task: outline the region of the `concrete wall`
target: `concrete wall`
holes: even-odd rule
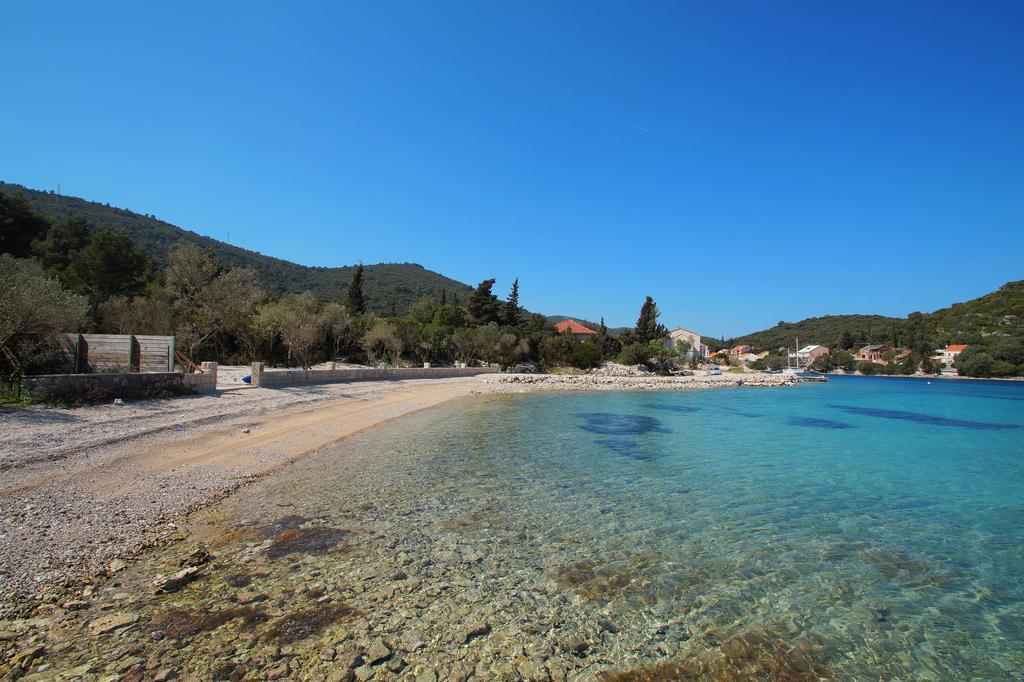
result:
[[[186,373],[182,375],[184,385],[190,387],[197,392],[204,393],[215,392],[217,388],[218,363],[214,362],[201,362],[202,373]]]
[[[498,372],[497,368],[482,367],[478,368],[414,368],[305,370],[299,369],[277,370],[266,370],[261,363],[252,363],[252,386],[271,387],[310,384],[319,384],[362,381],[430,379],[465,377]]]

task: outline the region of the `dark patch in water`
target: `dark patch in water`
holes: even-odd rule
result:
[[[631,435],[640,435],[648,433],[669,433],[670,431],[661,425],[661,421],[653,417],[645,416],[608,413],[581,413],[577,416],[582,418],[584,422],[581,428],[586,431],[602,435],[620,436]]]
[[[224,608],[214,612],[194,612],[179,608],[170,608],[151,622],[151,631],[162,631],[167,638],[182,640],[191,638],[198,634],[215,630],[233,620],[241,619],[243,626],[249,627],[267,621],[268,617],[262,609],[250,606]]]
[[[463,532],[480,530],[491,527],[501,516],[500,511],[496,506],[493,501],[489,500],[478,509],[450,516],[438,524],[438,530],[442,532]]]
[[[640,461],[648,461],[652,459],[651,454],[643,449],[640,443],[632,439],[618,438],[595,439],[594,444],[603,447],[612,451],[619,455]]]
[[[885,547],[877,547],[866,550],[857,557],[865,563],[871,565],[885,578],[903,585],[922,587],[936,587],[948,584],[954,578],[949,574],[930,564],[909,555],[899,548]]]
[[[217,548],[240,542],[256,542],[272,538],[287,530],[294,529],[311,520],[298,515],[288,515],[279,518],[269,525],[258,525],[254,523],[243,524],[236,528],[230,528],[211,542],[211,548]]]
[[[298,528],[312,519],[298,515],[286,515],[275,520],[269,527],[275,534],[282,531],[291,529]]]
[[[732,410],[731,412],[736,415],[751,418],[759,418],[763,416],[762,414],[737,410]]]
[[[849,424],[821,418],[801,417],[792,417],[787,420],[788,424],[793,426],[810,427],[836,430],[843,429],[856,428]]]
[[[618,560],[604,563],[600,563],[592,559],[585,559],[565,564],[556,571],[557,580],[567,586],[575,589],[583,598],[594,601],[607,602],[624,595],[638,597],[643,601],[653,603],[657,598],[657,592],[663,586],[654,579],[658,576],[660,563],[656,557],[649,554],[640,553]]]
[[[329,527],[319,526],[318,527],[298,528],[283,531],[275,536],[271,545],[266,550],[266,555],[270,558],[276,558],[295,553],[321,553],[337,546],[343,539],[349,535],[349,531]]]
[[[598,674],[597,679],[603,682],[668,682],[682,680],[771,680],[795,682],[810,682],[830,677],[829,663],[818,649],[802,642],[793,642],[766,629],[758,628],[744,631],[729,637],[720,644],[720,651],[696,654],[672,661],[661,661],[622,671],[605,671]],[[713,646],[718,646],[713,636],[708,642]]]
[[[642,405],[646,408],[681,413],[691,413],[699,411],[699,408],[687,405],[659,404],[650,403]]]
[[[938,426],[946,426],[985,430],[998,430],[1020,428],[1015,424],[990,423],[967,420],[947,418],[928,414],[857,406],[839,405],[828,405],[830,407],[844,411],[848,413],[889,419],[910,421]]]
[[[319,605],[288,614],[276,620],[269,628],[266,633],[267,638],[273,641],[284,643],[293,643],[321,633],[328,626],[341,621],[351,619],[362,614],[358,609],[343,603],[331,603],[324,605]]]

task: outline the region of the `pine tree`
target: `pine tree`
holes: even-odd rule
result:
[[[360,263],[356,268],[347,292],[347,304],[350,312],[357,315],[361,315],[366,313],[366,306],[363,291],[363,265]]]
[[[513,284],[508,298],[504,306],[503,317],[504,315],[504,323],[509,326],[518,326],[520,316],[519,299],[519,287],[518,278],[516,278]]]
[[[664,335],[665,329],[663,326],[658,324],[657,319],[660,314],[652,297],[647,296],[640,313],[634,332],[637,341],[641,343],[647,343],[657,339]]]
[[[443,306],[447,304],[447,290],[444,288],[442,288],[440,303]]]
[[[500,302],[491,291],[496,279],[492,278],[481,282],[471,295],[468,305],[468,311],[478,324],[485,325],[491,322],[498,322],[500,315]]]

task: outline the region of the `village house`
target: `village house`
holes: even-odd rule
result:
[[[875,344],[862,347],[855,355],[856,360],[879,364],[883,363],[882,356],[889,348],[887,344]]]
[[[941,350],[941,355],[940,360],[944,366],[951,367],[954,365],[956,358],[969,346],[966,344],[953,344],[947,346]]]
[[[827,347],[819,345],[808,345],[795,352],[789,353],[789,357],[799,361],[799,365],[805,367],[810,365],[819,358],[830,353]]]
[[[669,332],[668,344],[668,348],[672,348],[679,342],[686,342],[690,344],[690,350],[687,355],[688,358],[704,359],[707,355],[707,347],[702,344],[702,339],[701,335],[681,327],[677,327]]]
[[[729,356],[737,357],[741,356],[752,351],[752,347],[748,345],[738,345],[728,350]]]
[[[596,332],[574,320],[566,319],[555,324],[555,328],[558,333],[570,333],[578,340],[582,341],[597,333]]]

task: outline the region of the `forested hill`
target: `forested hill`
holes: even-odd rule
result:
[[[352,277],[354,265],[341,267],[309,267],[254,252],[184,229],[151,216],[78,198],[34,190],[15,184],[0,182],[0,191],[20,192],[35,211],[57,222],[78,215],[84,216],[93,228],[103,226],[123,232],[145,248],[159,265],[165,265],[168,251],[179,241],[185,240],[213,251],[218,259],[231,266],[253,268],[264,288],[273,293],[298,293],[309,290],[322,300],[339,300]],[[418,300],[429,296],[440,297],[444,290],[449,298],[456,294],[464,302],[473,289],[467,285],[412,263],[364,265],[364,289],[368,308],[375,312],[390,313],[393,305],[398,312],[403,312]]]
[[[870,340],[880,340],[891,335],[891,331],[894,327],[902,327],[903,319],[874,315],[836,315],[810,318],[795,322],[781,321],[771,328],[731,339],[729,345],[746,344],[758,349],[775,349],[788,346],[792,347],[798,336],[802,345],[817,344],[833,347],[841,345],[842,337],[845,331],[858,343],[866,343]]]
[[[1024,340],[1024,281],[1014,281],[1006,284],[990,294],[929,313],[911,313],[906,319],[873,315],[842,315],[811,318],[792,323],[782,321],[772,328],[735,338],[732,343],[750,345],[760,349],[773,349],[792,344],[798,336],[801,344],[819,344],[834,347],[844,347],[871,342],[910,346],[923,336],[936,347],[951,343],[986,344],[999,339]]]

